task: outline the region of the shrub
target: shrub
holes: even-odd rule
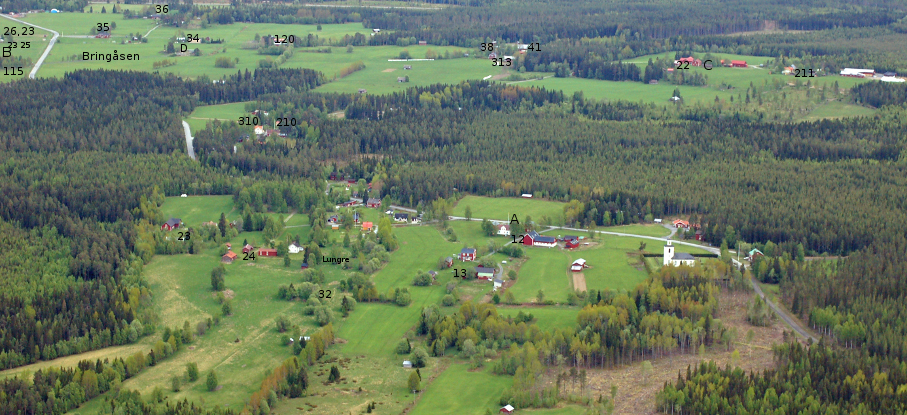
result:
[[[186,368],[187,376],[190,382],[193,382],[197,380],[199,375],[198,368],[197,364],[193,362],[189,363],[188,363]]]
[[[235,61],[227,57],[218,57],[215,61],[215,67],[220,68],[234,68],[235,66]]]
[[[212,370],[207,377],[206,384],[207,388],[209,391],[213,391],[217,388],[218,384],[218,380],[216,375],[214,371]]]
[[[452,306],[457,303],[456,302],[456,301],[452,295],[448,294],[442,298],[442,305],[447,307]]]

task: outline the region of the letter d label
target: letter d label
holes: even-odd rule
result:
[[[186,52],[187,50],[187,45],[185,44],[180,44],[181,53],[182,52]]]

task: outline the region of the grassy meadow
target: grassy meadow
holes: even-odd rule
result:
[[[465,217],[465,209],[468,205],[471,209],[473,218],[483,218],[501,221],[510,221],[511,215],[516,214],[521,222],[528,214],[534,222],[538,222],[543,216],[547,216],[557,224],[563,224],[563,211],[564,203],[540,199],[518,198],[495,198],[469,195],[462,198],[452,210],[451,215]]]
[[[543,290],[546,299],[561,302],[566,301],[567,293],[572,290],[572,278],[569,274],[569,261],[567,253],[558,248],[532,247],[525,249],[525,255],[529,258],[519,271],[516,283],[509,289],[513,294],[518,302],[528,303],[536,301],[536,296],[539,290]]]
[[[597,228],[597,230],[609,232],[613,232],[631,234],[645,236],[662,237],[666,237],[672,232],[660,224],[631,224],[633,225],[628,225],[604,227]]]
[[[181,219],[186,226],[196,226],[202,223],[210,221],[218,222],[221,213],[225,213],[228,221],[240,218],[241,212],[234,209],[233,200],[232,196],[189,196],[187,197],[167,197],[162,209],[166,220],[172,217]]]
[[[495,414],[499,408],[498,400],[505,389],[510,388],[514,379],[510,376],[502,376],[491,374],[489,365],[484,369],[474,372],[468,371],[468,365],[461,363],[456,363],[450,365],[422,394],[417,405],[409,414],[414,415],[452,414],[473,415],[483,415],[488,408]]]
[[[532,314],[535,318],[535,322],[543,332],[547,332],[555,328],[562,328],[575,326],[579,308],[577,307],[556,307],[552,306],[526,309],[527,308],[513,307],[498,307],[499,314],[503,316],[515,317],[521,311]]]

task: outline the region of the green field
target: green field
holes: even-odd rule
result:
[[[338,336],[348,341],[342,346],[341,351],[348,355],[355,355],[366,354],[372,356],[388,357],[393,356],[394,348],[408,329],[418,323],[419,310],[408,307],[400,307],[389,304],[369,304],[365,303],[359,305],[349,318],[340,325]]]
[[[465,217],[465,209],[468,205],[472,211],[472,218],[484,218],[503,221],[510,221],[511,215],[516,214],[521,221],[528,215],[535,222],[539,222],[543,216],[547,216],[557,225],[563,224],[563,211],[564,203],[539,199],[517,198],[496,198],[476,196],[465,196],[454,206],[451,215]]]
[[[567,254],[558,248],[531,247],[525,250],[525,255],[529,258],[519,271],[517,282],[509,289],[513,294],[518,302],[530,303],[536,301],[536,296],[539,290],[543,290],[546,300],[552,300],[558,302],[566,302],[566,295],[572,288],[572,279],[568,275],[569,262]]]
[[[575,307],[554,307],[534,308],[498,307],[499,315],[514,317],[521,311],[525,313],[531,313],[536,319],[535,324],[544,332],[548,332],[555,328],[564,328],[576,326],[576,318],[578,314],[579,308]]]
[[[345,53],[345,48],[334,48],[332,53],[297,53],[283,67],[287,68],[298,67],[310,68],[322,71],[327,77],[332,78],[341,69],[357,61],[365,62],[366,68],[343,78],[319,87],[316,91],[354,93],[361,89],[366,89],[369,93],[384,94],[401,91],[414,86],[425,86],[438,83],[449,83],[454,84],[467,79],[481,79],[488,75],[501,74],[501,69],[490,65],[487,59],[463,58],[430,61],[388,62],[388,59],[396,58],[399,53],[406,48],[414,58],[424,58],[426,50],[430,49],[441,54],[448,50],[451,54],[462,56],[463,48],[430,46],[412,46],[404,48],[394,46],[356,47],[352,54]],[[410,77],[409,82],[398,82],[397,77]],[[404,65],[412,65],[412,70],[403,70]]]
[[[191,130],[194,132],[205,128],[207,123],[213,120],[230,121],[237,121],[239,117],[250,115],[245,110],[246,102],[239,102],[235,103],[203,106],[196,107],[194,111],[185,120],[190,124]]]
[[[488,366],[483,370],[469,373],[467,364],[452,364],[422,392],[421,398],[415,408],[408,414],[415,415],[453,414],[462,415],[483,415],[487,409],[491,409],[494,414],[500,408],[497,404],[502,392],[512,385],[513,380],[512,376],[500,376],[491,374]]]
[[[472,247],[482,247],[487,245],[489,241],[494,241],[499,244],[502,244],[512,240],[512,238],[498,235],[490,237],[485,235],[481,228],[481,222],[475,221],[466,221],[458,220],[448,222],[448,224],[454,231],[458,238],[458,241],[462,244],[466,244]]]
[[[851,116],[866,116],[873,115],[877,110],[861,106],[849,104],[842,102],[830,102],[818,107],[799,120],[802,121],[816,121],[822,119],[850,117]]]
[[[218,222],[221,213],[225,213],[229,221],[240,217],[240,212],[234,211],[233,200],[232,196],[189,196],[187,197],[167,197],[162,209],[166,220],[172,217],[180,218],[186,226],[196,226],[202,223],[210,221]]]
[[[633,249],[628,249],[626,244],[617,241],[621,239],[634,239],[625,237],[607,236],[598,239],[598,245],[592,248],[582,248],[569,252],[569,262],[581,258],[586,260],[590,268],[583,271],[586,280],[587,290],[601,290],[605,289],[632,290],[637,284],[645,279],[647,274],[643,265],[635,265],[639,260],[634,256],[628,256],[627,252],[633,253]]]
[[[210,330],[178,353],[124,382],[123,386],[147,394],[156,386],[168,391],[168,399],[173,400],[186,398],[212,408],[215,403],[239,409],[252,393],[258,389],[258,381],[264,377],[265,371],[278,365],[291,354],[289,348],[280,344],[274,321],[277,315],[285,314],[305,332],[315,329],[310,317],[301,315],[302,303],[277,300],[274,295],[279,285],[298,281],[298,270],[283,268],[280,259],[260,258],[254,261],[239,261],[227,266],[226,287],[234,293],[234,315],[224,318],[220,325]],[[194,330],[196,323],[219,312],[220,308],[210,287],[210,270],[219,263],[218,248],[212,248],[199,255],[156,256],[146,267],[145,275],[154,293],[154,306],[164,326],[182,326],[186,320]],[[215,370],[223,388],[215,392],[206,391],[203,379],[187,385],[178,393],[169,392],[170,376],[183,374],[188,362],[196,362],[202,374]],[[103,400],[97,398],[78,410],[82,413],[94,413]]]

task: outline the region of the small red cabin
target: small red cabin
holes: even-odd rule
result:
[[[277,250],[275,249],[262,248],[258,250],[258,255],[262,257],[276,257],[277,255]]]
[[[736,60],[732,60],[731,63],[731,67],[740,68],[745,68],[748,66],[747,65],[746,61]]]

